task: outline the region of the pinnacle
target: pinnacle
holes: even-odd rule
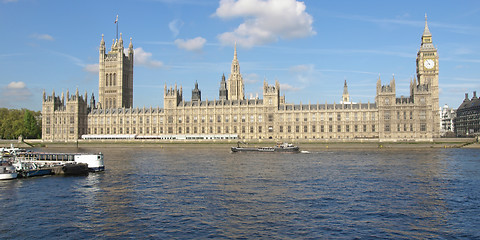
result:
[[[425,26],[423,36],[431,36],[431,34],[428,27],[427,18],[427,14],[425,14]]]

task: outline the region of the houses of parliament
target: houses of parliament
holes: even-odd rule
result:
[[[99,86],[98,99],[92,94],[88,101],[86,94],[63,92],[58,97],[54,91],[49,95],[43,93],[42,116],[42,141],[63,142],[79,141],[77,139],[135,139],[198,141],[214,139],[234,139],[238,141],[250,140],[261,141],[271,139],[275,141],[383,141],[432,141],[440,135],[439,96],[438,76],[439,70],[439,59],[425,18],[425,25],[416,59],[416,77],[410,80],[410,97],[397,97],[395,78],[383,86],[380,76],[377,81],[375,101],[371,103],[352,103],[345,80],[341,103],[326,104],[295,104],[286,102],[278,81],[272,85],[264,81],[263,86],[263,98],[245,99],[244,84],[235,46],[231,69],[228,78],[224,75],[220,78],[218,100],[203,100],[197,83],[192,91],[190,101],[185,98],[182,86],[164,86],[164,108],[156,107],[133,108],[133,78],[134,52],[131,37],[128,49],[124,48],[122,36],[114,40],[108,52],[102,35],[99,50]]]

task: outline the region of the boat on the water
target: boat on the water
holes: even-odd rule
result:
[[[13,179],[17,178],[18,175],[15,168],[10,161],[6,160],[2,158],[0,161],[0,180],[6,180]]]
[[[90,172],[105,171],[103,155],[102,153],[95,154],[87,153],[55,153],[33,152],[22,152],[16,155],[16,160],[22,162],[28,162],[33,163],[41,167],[47,167],[62,166],[68,164],[83,164],[87,165]]]
[[[284,152],[295,153],[299,152],[299,147],[292,144],[286,143],[280,143],[273,147],[246,147],[240,146],[240,142],[238,142],[236,147],[231,147],[231,151],[234,152]]]
[[[88,175],[89,173],[88,165],[84,163],[68,163],[66,164],[53,167],[53,170],[52,170],[55,175],[75,176],[84,175]]]
[[[19,177],[28,177],[48,175],[88,175],[89,172],[105,171],[103,153],[55,153],[35,152],[19,148],[14,148],[13,144],[8,148],[0,148],[0,159],[2,163],[0,170],[0,179],[9,179]]]
[[[18,177],[33,177],[38,176],[51,175],[53,174],[52,169],[51,167],[38,165],[32,162],[16,161],[12,164],[14,166],[17,173],[18,173]]]

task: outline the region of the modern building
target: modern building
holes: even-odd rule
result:
[[[218,100],[202,99],[201,92],[196,82],[190,101],[184,98],[182,86],[164,86],[164,107],[133,108],[133,46],[130,38],[128,53],[124,52],[122,37],[113,41],[110,51],[106,52],[103,36],[100,43],[99,62],[99,98],[97,103],[92,93],[89,105],[86,92],[83,96],[78,93],[56,96],[54,91],[50,97],[43,94],[42,121],[42,137],[44,141],[75,141],[82,139],[222,139],[262,140],[266,139],[290,141],[301,140],[316,141],[330,139],[346,141],[360,140],[379,141],[430,141],[440,136],[439,95],[438,81],[439,61],[437,51],[432,42],[432,37],[425,18],[425,25],[416,59],[416,77],[410,81],[410,97],[396,97],[396,82],[394,76],[387,85],[383,85],[380,76],[377,81],[375,101],[371,103],[355,103],[351,101],[345,80],[341,103],[304,104],[287,103],[277,80],[273,85],[263,82],[263,98],[245,99],[244,84],[235,46],[230,75],[221,77]]]
[[[473,96],[470,100],[467,93],[465,93],[465,98],[461,105],[457,108],[456,117],[454,120],[455,130],[456,135],[459,137],[480,136],[480,99],[476,95],[476,91],[473,92]]]
[[[446,103],[440,110],[440,117],[441,121],[440,132],[441,137],[453,137],[455,136],[454,125],[454,119],[456,116],[456,109],[450,108]]]

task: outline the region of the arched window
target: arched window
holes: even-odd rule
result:
[[[105,79],[105,86],[108,86],[109,74],[106,74]]]
[[[114,73],[113,78],[113,86],[117,85],[116,84],[116,73]]]
[[[113,98],[113,104],[112,108],[116,108],[116,100],[117,99]]]

